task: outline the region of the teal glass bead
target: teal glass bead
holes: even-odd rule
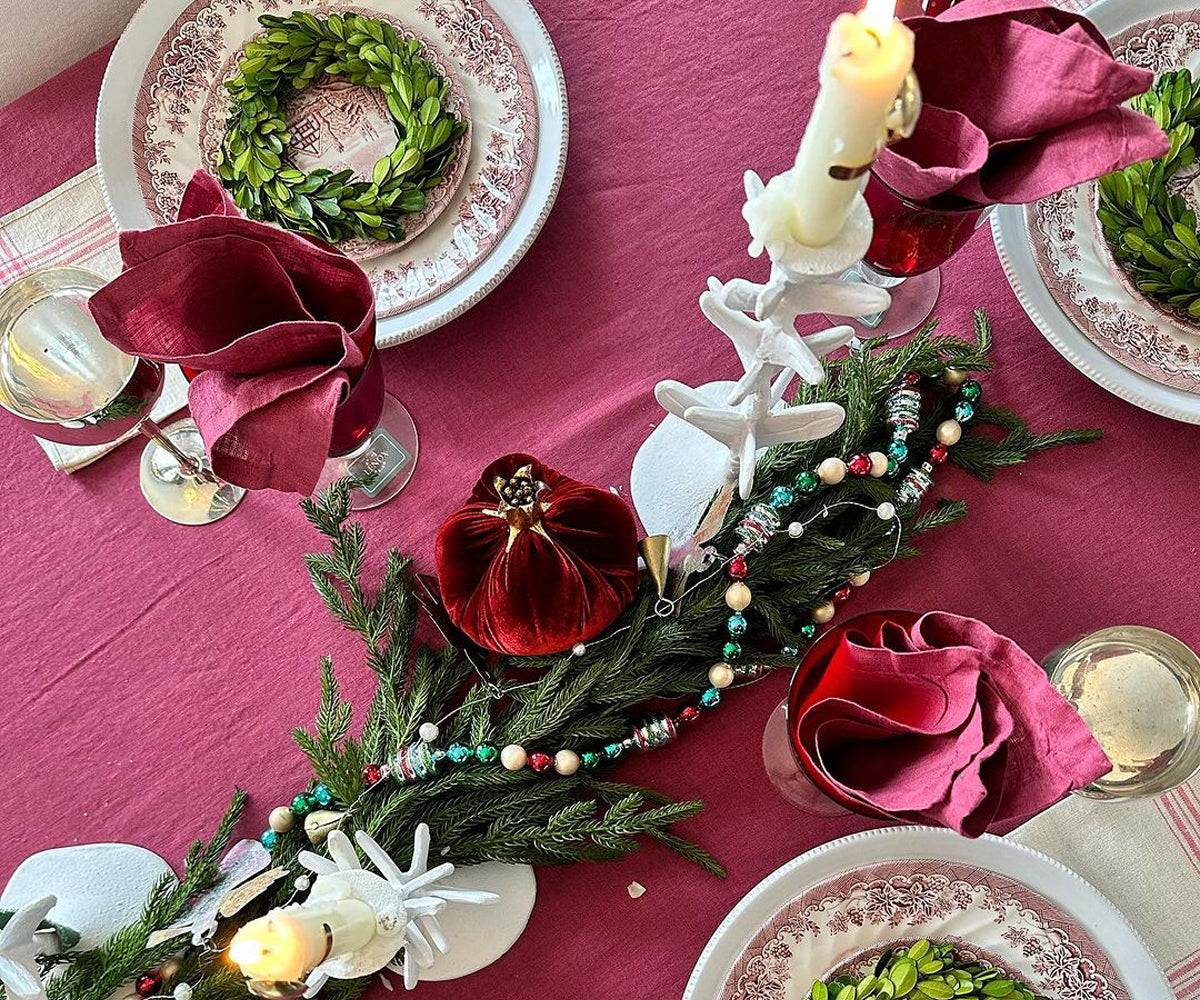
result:
[[[447,750],[447,755],[453,763],[457,764],[462,763],[470,759],[474,756],[474,752],[469,748],[460,744],[453,744]]]
[[[818,488],[820,481],[816,473],[810,470],[806,470],[799,473],[795,480],[795,487],[802,492],[807,493],[813,492]]]
[[[740,644],[734,641],[729,641],[723,645],[723,659],[727,662],[733,661],[739,659],[742,653],[742,648]]]
[[[797,648],[790,646],[784,646],[781,650],[782,655],[789,656],[796,656],[800,653]]]
[[[700,704],[706,708],[711,708],[717,706],[721,701],[720,691],[714,687],[710,687],[701,694],[700,699]]]
[[[263,847],[269,851],[274,850],[278,842],[278,836],[275,831],[268,829],[261,834],[260,841]]]
[[[303,817],[312,810],[314,802],[307,794],[301,793],[295,796],[292,801],[290,806],[293,812],[296,816]]]
[[[887,465],[887,475],[893,475],[898,471],[899,465],[898,461],[895,458],[889,457]]]
[[[904,461],[908,456],[908,446],[904,440],[896,438],[889,443],[887,451],[889,458],[894,459],[898,462]]]
[[[816,624],[811,622],[803,625],[799,631],[804,638],[810,640],[816,636],[817,630]]]
[[[311,792],[311,798],[314,803],[322,807],[326,807],[332,804],[334,800],[334,796],[331,790],[323,783],[319,783]]]
[[[981,397],[981,386],[976,380],[967,380],[960,386],[960,393],[964,399],[970,402],[975,402]]]
[[[581,759],[583,766],[587,768],[593,768],[598,765],[602,756],[598,753],[589,751],[582,754]]]
[[[604,751],[605,756],[611,760],[615,760],[621,755],[623,748],[621,744],[614,742],[605,746]]]
[[[727,627],[730,635],[736,637],[742,636],[746,633],[748,626],[747,618],[740,613],[736,613],[730,615],[727,621]]]
[[[773,489],[770,495],[769,504],[777,509],[785,508],[791,505],[795,499],[794,491],[790,488],[785,486],[780,486]]]
[[[970,421],[974,415],[974,407],[970,402],[962,401],[955,406],[955,417],[961,424]]]
[[[474,753],[476,759],[483,763],[490,763],[495,761],[498,757],[498,751],[496,747],[488,744],[481,744],[475,748]]]

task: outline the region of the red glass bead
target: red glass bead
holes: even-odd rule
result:
[[[535,772],[543,773],[553,767],[554,760],[548,754],[538,751],[529,754],[528,759],[529,764]]]
[[[727,568],[728,574],[732,579],[741,580],[745,578],[748,573],[748,565],[744,555],[736,555],[729,563]]]
[[[380,766],[376,764],[369,764],[363,767],[363,776],[364,782],[368,787],[373,785],[382,779],[382,770]]]
[[[871,459],[866,453],[859,453],[852,456],[847,463],[847,468],[850,473],[861,476],[869,474],[873,465]]]
[[[148,997],[159,992],[163,985],[163,976],[158,970],[145,971],[135,979],[135,990],[139,997]]]
[[[833,593],[833,600],[838,603],[841,603],[847,600],[851,595],[851,587],[848,585],[840,588]]]
[[[936,442],[930,449],[930,461],[934,464],[941,464],[945,462],[948,450],[946,445],[940,442]]]
[[[905,375],[903,380],[905,385],[911,387],[915,387],[921,382],[922,376],[916,372],[910,372]]]
[[[677,719],[678,723],[689,723],[698,719],[700,715],[700,711],[694,706],[687,706],[681,710]]]

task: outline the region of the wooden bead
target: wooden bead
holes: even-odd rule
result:
[[[871,574],[869,570],[865,570],[861,572],[853,574],[849,577],[849,583],[855,587],[860,587],[864,585],[869,581]]]
[[[554,762],[554,770],[561,775],[571,775],[577,772],[581,764],[581,760],[578,754],[573,751],[566,749],[558,751],[555,755]]]
[[[847,469],[846,464],[842,459],[835,457],[828,457],[817,466],[817,473],[822,482],[828,485],[835,485],[841,482],[845,477]]]
[[[957,369],[947,367],[943,373],[943,380],[946,385],[952,387],[956,387],[962,384],[968,377],[968,373]]]
[[[292,829],[295,821],[295,815],[289,806],[281,806],[273,809],[269,815],[268,822],[270,829],[276,833],[285,833]]]
[[[962,428],[958,421],[953,419],[948,419],[939,424],[936,433],[938,441],[948,446],[952,446],[958,442],[962,435]]]
[[[718,662],[711,667],[708,673],[708,678],[709,682],[714,688],[723,689],[729,687],[733,682],[735,678],[735,673],[732,667],[728,663],[722,662]]]
[[[739,612],[744,610],[751,604],[752,594],[748,586],[742,582],[736,581],[727,588],[724,597],[727,606],[733,610]]]
[[[888,457],[885,453],[878,451],[871,451],[869,456],[871,463],[870,475],[875,478],[879,478],[885,475],[888,469]]]
[[[528,760],[526,750],[518,744],[509,744],[501,750],[500,759],[502,766],[509,771],[519,771],[525,767]]]
[[[827,601],[813,609],[812,614],[813,621],[818,624],[826,624],[835,616],[835,608],[833,602]]]

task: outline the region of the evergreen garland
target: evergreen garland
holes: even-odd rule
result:
[[[342,481],[317,499],[300,501],[305,514],[329,547],[305,557],[313,585],[335,618],[361,637],[378,684],[357,736],[330,658],[321,660],[321,698],[314,726],[292,734],[319,779],[349,808],[342,829],[365,829],[402,867],[408,863],[415,824],[427,822],[440,857],[462,865],[489,860],[546,864],[616,859],[637,848],[639,835],[655,840],[718,876],[724,869],[705,850],[673,833],[674,824],[700,811],[700,801],[675,801],[653,790],[612,781],[606,774],[620,762],[569,776],[487,767],[449,768],[413,785],[385,780],[365,791],[362,769],[416,740],[420,722],[440,719],[455,705],[463,706],[442,728],[442,739],[471,745],[519,743],[574,747],[606,743],[626,735],[634,712],[651,700],[693,697],[708,686],[707,673],[723,641],[725,575],[716,573],[693,591],[671,618],[654,615],[655,594],[648,583],[614,626],[611,640],[591,643],[584,655],[500,659],[483,683],[461,649],[415,644],[418,607],[409,561],[391,549],[379,587],[371,594],[361,584],[368,543],[361,525],[350,521],[350,484]],[[882,422],[885,399],[908,371],[936,378],[948,367],[974,372],[990,370],[991,324],[980,310],[973,340],[936,334],[932,324],[903,347],[872,341],[860,352],[827,364],[831,375],[821,386],[801,386],[792,403],[832,400],[846,408],[846,421],[838,433],[823,441],[779,446],[760,459],[754,497],[731,508],[714,544],[725,553],[735,544],[732,532],[745,509],[828,453],[844,455],[885,447],[888,433]],[[888,524],[856,508],[841,508],[810,527],[800,539],[769,545],[754,558],[752,619],[782,646],[804,646],[798,630],[816,606],[855,571],[889,561],[897,544]],[[155,887],[140,921],[120,932],[101,948],[75,956],[49,989],[50,1000],[103,1000],[122,984],[164,960],[179,941],[147,950],[146,936],[180,918],[190,897],[210,884],[244,801],[239,791],[212,841],[192,847],[182,882]],[[1045,448],[1096,440],[1096,430],[1034,434],[1014,411],[984,405],[950,454],[951,460],[983,480]],[[231,967],[207,950],[188,949],[178,981],[192,985],[194,1000],[243,1000],[246,985]],[[801,501],[793,516],[805,521],[840,501],[880,502],[894,498],[893,481],[850,477]],[[898,557],[916,556],[913,538],[965,516],[964,502],[941,500],[924,512],[907,511]],[[277,841],[272,862],[296,868],[296,854],[309,846],[299,825]],[[925,417],[910,445],[917,451],[930,445],[946,404]],[[368,981],[330,981],[321,991],[326,1000],[355,997]],[[288,882],[239,916],[239,924],[290,896]],[[756,664],[793,665],[794,656],[756,656]],[[213,947],[226,944],[234,929],[226,920]]]

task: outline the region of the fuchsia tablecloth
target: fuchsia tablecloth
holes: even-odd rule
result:
[[[435,528],[491,458],[524,449],[579,478],[626,489],[633,451],[661,416],[650,387],[666,375],[694,383],[738,370],[732,348],[701,318],[695,301],[708,275],[754,274],[739,210],[744,167],[770,175],[789,165],[803,128],[825,27],[841,5],[830,0],[798,0],[786,9],[752,0],[696,0],[616,5],[598,0],[538,0],[559,49],[571,94],[571,150],[559,202],[526,258],[497,290],[454,324],[385,354],[388,385],[412,410],[421,432],[421,464],[401,498],[362,517],[375,546],[401,545],[428,567]],[[236,780],[253,796],[243,832],[255,836],[271,807],[289,798],[307,773],[287,731],[311,719],[317,701],[317,657],[331,651],[351,694],[365,705],[371,681],[357,645],[334,626],[306,581],[300,555],[316,541],[291,500],[279,495],[251,495],[235,515],[210,528],[186,530],[153,516],[138,493],[135,443],[70,478],[54,472],[26,432],[5,424],[1,435],[0,647],[6,683],[2,767],[7,832],[0,842],[0,883],[26,854],[55,845],[111,840],[142,843],[178,864],[189,840],[212,829]],[[1018,406],[1040,427],[1100,424],[1108,434],[1100,445],[1050,454],[984,488],[953,469],[939,476],[938,492],[970,499],[968,521],[927,539],[921,560],[887,568],[846,608],[938,608],[982,618],[1039,657],[1075,633],[1121,621],[1157,625],[1200,647],[1196,589],[1200,430],[1142,412],[1105,393],[1062,360],[1027,321],[1006,283],[986,231],[947,266],[940,314],[949,329],[964,329],[977,304],[992,311],[1000,371],[985,380],[986,398]],[[786,683],[779,677],[739,693],[680,743],[624,765],[618,776],[709,801],[708,810],[684,829],[722,857],[732,877],[718,882],[653,845],[620,864],[540,871],[538,905],[525,935],[504,960],[465,983],[421,985],[421,996],[648,1000],[677,997],[705,941],[737,898],[783,861],[862,823],[803,817],[777,799],[760,768],[759,736]],[[0,113],[0,214],[23,204],[91,164],[95,96],[108,51],[102,51]],[[636,902],[624,890],[634,878],[649,890]]]

